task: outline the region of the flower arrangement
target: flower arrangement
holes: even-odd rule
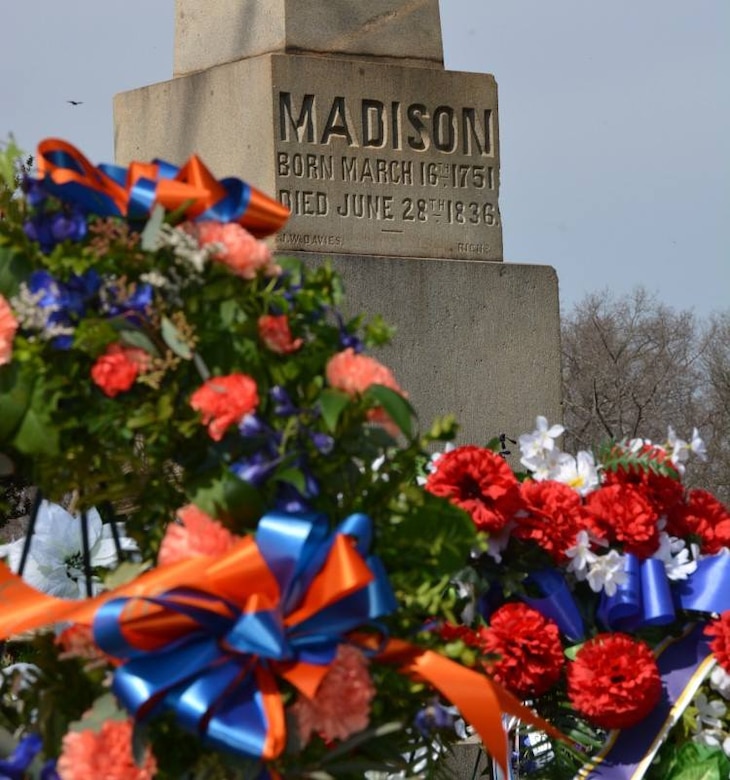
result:
[[[730,723],[726,701],[730,695],[730,659],[727,653],[730,622],[730,511],[708,492],[682,484],[689,455],[704,456],[704,446],[696,430],[688,443],[670,429],[666,443],[659,445],[640,439],[607,444],[595,453],[584,451],[575,456],[562,452],[556,443],[564,429],[538,416],[535,431],[519,437],[521,472],[514,473],[502,457],[505,439],[488,447],[462,446],[446,452],[433,462],[424,487],[469,512],[475,526],[487,535],[486,549],[473,553],[470,565],[457,576],[470,603],[465,624],[443,623],[437,628],[443,639],[473,651],[473,661],[567,735],[574,744],[557,741],[529,727],[515,726],[512,764],[513,777],[558,778],[655,778],[726,777],[730,768]]]
[[[216,180],[197,157],[180,169],[165,162],[95,167],[72,145],[50,138],[39,145],[34,175],[12,146],[0,156],[0,471],[10,497],[34,495],[26,536],[0,547],[3,655],[0,702],[0,776],[53,778],[209,778],[361,776],[363,771],[412,772],[414,760],[429,768],[454,738],[451,704],[478,732],[499,765],[508,765],[502,716],[519,717],[559,739],[560,735],[484,672],[470,668],[432,628],[434,621],[457,621],[460,606],[451,578],[480,540],[466,513],[416,484],[430,448],[453,437],[454,421],[443,418],[424,431],[391,371],[365,352],[387,341],[391,332],[379,319],[345,318],[340,310],[341,284],[330,266],[313,269],[273,257],[262,239],[283,225],[287,210],[238,179]]]
[[[263,239],[284,224],[286,209],[237,179],[216,180],[197,157],[180,169],[165,162],[95,167],[71,145],[51,138],[38,147],[36,176],[12,145],[0,157],[0,473],[7,505],[32,498],[26,535],[0,545],[0,638],[4,639],[0,691],[0,777],[81,780],[94,777],[136,778],[385,777],[432,774],[467,728],[482,740],[496,777],[569,778],[721,778],[730,772],[730,513],[711,493],[684,485],[685,462],[705,452],[697,432],[685,442],[671,430],[662,446],[636,439],[569,456],[557,447],[562,428],[538,417],[536,430],[519,438],[521,472],[510,468],[505,435],[485,446],[448,447],[456,426],[448,417],[423,430],[394,374],[367,352],[387,342],[391,332],[381,320],[343,317],[341,283],[332,269],[273,257]]]

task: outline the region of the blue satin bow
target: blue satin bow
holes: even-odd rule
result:
[[[215,747],[264,758],[271,725],[264,694],[277,693],[274,672],[278,664],[300,664],[329,665],[348,632],[372,623],[395,608],[395,601],[379,559],[368,555],[372,534],[371,520],[363,514],[352,514],[331,534],[326,517],[315,515],[299,516],[272,512],[261,518],[255,543],[279,586],[279,602],[273,607],[244,610],[229,600],[188,587],[175,588],[157,596],[141,597],[142,601],[188,618],[192,626],[186,634],[156,649],[142,650],[124,636],[122,614],[132,599],[116,599],[103,604],[94,620],[94,638],[105,652],[128,661],[116,671],[113,688],[122,705],[139,718],[164,709],[172,710],[181,726],[196,733]],[[335,594],[328,605],[299,622],[284,621],[298,608],[332,553],[337,539],[343,535],[356,538],[357,557],[371,572],[370,584],[339,596]],[[242,601],[257,594],[241,593]]]

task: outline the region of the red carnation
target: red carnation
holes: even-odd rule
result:
[[[701,552],[707,554],[714,554],[730,546],[730,513],[725,505],[710,493],[704,490],[697,489],[690,491],[686,503],[677,507],[669,514],[667,530],[670,534],[683,538],[690,535],[698,536],[701,540]]]
[[[593,532],[600,538],[622,543],[625,552],[634,554],[643,559],[650,557],[658,549],[659,543],[658,516],[653,506],[638,489],[627,484],[616,484],[608,486],[603,486],[586,496],[586,504],[592,516]]]
[[[534,609],[520,602],[504,604],[491,617],[489,627],[480,631],[481,647],[483,653],[499,655],[499,660],[488,665],[488,671],[518,697],[529,698],[543,694],[558,681],[564,664],[564,656],[557,625]]]
[[[431,493],[446,498],[469,513],[478,529],[494,533],[501,531],[522,506],[518,481],[503,458],[491,450],[467,444],[445,453],[437,460],[435,470],[429,475],[425,487]]]
[[[202,422],[208,426],[209,435],[216,441],[220,441],[228,427],[238,423],[246,415],[255,410],[259,402],[256,383],[250,376],[243,374],[233,374],[226,376],[219,376],[206,381],[192,396],[190,400],[191,406],[202,414]]]
[[[283,355],[292,353],[298,350],[303,344],[303,338],[293,339],[287,315],[262,315],[258,320],[258,331],[259,337],[266,348],[275,353]]]
[[[659,515],[666,514],[675,506],[683,501],[684,488],[669,455],[661,448],[651,445],[643,445],[638,451],[640,455],[646,456],[650,455],[652,460],[671,468],[674,476],[665,475],[652,470],[634,466],[629,468],[619,467],[618,469],[604,472],[603,485],[623,484],[630,485],[638,489],[651,504]]]
[[[704,631],[705,635],[715,638],[710,642],[710,648],[714,654],[718,663],[726,672],[730,674],[730,611],[725,611],[716,619],[706,626]]]
[[[565,550],[574,546],[578,532],[591,526],[591,515],[584,507],[580,496],[574,489],[562,483],[549,480],[536,482],[529,480],[521,484],[521,490],[526,516],[520,516],[514,534],[517,538],[533,541],[550,554],[556,564],[566,561]]]
[[[138,348],[126,347],[117,342],[108,346],[106,352],[98,358],[91,369],[91,378],[107,396],[112,397],[131,388],[139,374],[148,368],[150,361],[150,356],[145,351]]]
[[[578,652],[575,661],[568,665],[567,680],[567,694],[573,706],[592,723],[605,729],[619,729],[634,726],[646,717],[658,703],[662,694],[662,685],[656,661],[648,645],[621,633],[601,634],[586,642]]]

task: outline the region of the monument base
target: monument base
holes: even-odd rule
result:
[[[290,252],[279,254],[297,257],[308,263],[322,263],[328,256],[345,283],[345,313],[380,315],[397,330],[393,343],[378,352],[376,357],[392,368],[401,386],[405,388],[418,413],[422,428],[427,428],[435,417],[453,412],[460,424],[458,443],[483,444],[504,432],[511,438],[534,429],[535,416],[542,414],[552,423],[562,420],[558,283],[555,270],[548,266],[461,260],[416,259]]]

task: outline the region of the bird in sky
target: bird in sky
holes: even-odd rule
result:
[[[69,100],[65,101],[73,106],[77,106],[83,104],[83,101]]]

